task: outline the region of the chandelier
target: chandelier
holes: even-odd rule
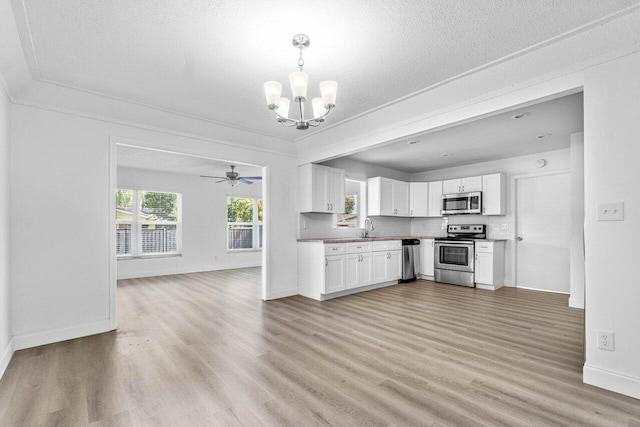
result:
[[[299,49],[299,57],[298,61],[299,71],[290,73],[289,78],[294,102],[299,103],[296,107],[298,118],[289,118],[290,100],[282,96],[282,84],[276,81],[269,81],[264,84],[265,94],[268,108],[274,112],[279,122],[286,126],[291,127],[295,126],[298,130],[302,130],[317,126],[324,121],[331,109],[335,107],[337,88],[337,81],[324,81],[319,84],[321,97],[312,98],[313,118],[306,119],[304,108],[307,95],[308,75],[303,71],[304,61],[301,52],[310,45],[310,38],[304,34],[298,34],[293,37],[293,46]]]

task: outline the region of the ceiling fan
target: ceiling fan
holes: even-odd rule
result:
[[[245,177],[241,177],[238,172],[235,172],[235,165],[230,165],[231,171],[226,173],[226,177],[213,176],[209,176],[201,175],[200,177],[206,178],[210,178],[219,179],[216,183],[220,183],[227,182],[232,186],[236,185],[240,182],[246,184],[253,184],[253,180],[260,180],[263,178],[259,176]]]

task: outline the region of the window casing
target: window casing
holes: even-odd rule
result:
[[[364,212],[365,206],[366,183],[361,181],[350,179],[346,179],[345,212],[344,214],[336,214],[336,228],[362,228],[364,220],[366,216]]]
[[[182,232],[181,215],[181,194],[177,193],[123,189],[118,189],[116,195],[116,251],[118,257],[146,257],[168,255],[176,255],[181,253],[181,236]]]
[[[254,197],[233,197],[229,196],[227,199],[227,246],[228,250],[233,251],[261,250],[262,246],[262,200]]]

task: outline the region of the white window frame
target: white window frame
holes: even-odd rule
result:
[[[353,227],[338,227],[338,214],[334,214],[334,223],[333,225],[335,229],[364,229],[364,220],[366,219],[367,215],[366,209],[367,205],[367,184],[366,180],[363,180],[355,178],[351,178],[347,177],[344,181],[351,181],[359,183],[360,187],[357,196],[357,209],[358,215],[357,222],[357,226]],[[345,194],[345,198],[349,195]]]
[[[252,228],[252,238],[253,248],[230,248],[229,231],[229,226],[228,217],[225,225],[225,229],[227,244],[226,242],[227,251],[232,253],[243,252],[248,252],[263,251],[260,246],[259,211],[258,203],[262,200],[262,197],[256,196],[239,196],[228,194],[226,200],[225,209],[228,209],[228,204],[229,198],[238,199],[253,199]],[[245,225],[250,223],[241,223]]]
[[[118,188],[117,190],[132,190],[132,217],[131,221],[125,220],[116,220],[116,224],[131,224],[131,254],[118,254],[116,258],[121,259],[152,258],[182,256],[182,194],[174,191],[127,188]],[[141,194],[148,192],[173,194],[177,194],[178,212],[178,217],[177,221],[145,221],[140,219],[141,207]],[[142,229],[144,225],[176,225],[176,251],[172,252],[146,253],[142,253]]]

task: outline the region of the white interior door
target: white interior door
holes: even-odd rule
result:
[[[569,279],[570,263],[570,173],[555,174],[521,178],[516,180],[516,286],[565,293],[570,293],[570,283]]]

